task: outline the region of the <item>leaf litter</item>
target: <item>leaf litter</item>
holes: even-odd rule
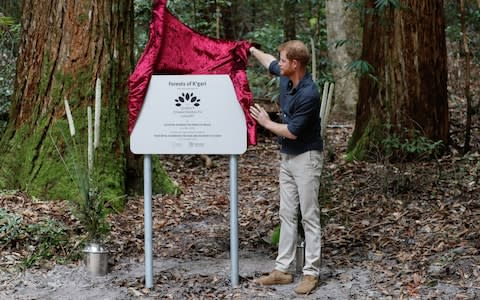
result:
[[[462,157],[451,155],[432,162],[420,162],[398,165],[386,165],[369,162],[345,162],[342,157],[352,125],[329,129],[329,146],[334,155],[324,164],[323,187],[326,199],[322,199],[323,246],[322,250],[322,282],[337,281],[347,285],[355,279],[344,269],[366,269],[369,281],[366,285],[371,291],[359,291],[348,296],[355,298],[369,297],[389,299],[449,297],[453,295],[459,299],[473,299],[480,296],[480,267],[479,246],[480,209],[479,154],[475,152]],[[229,256],[229,158],[224,156],[212,156],[214,167],[205,168],[201,159],[195,155],[161,156],[164,166],[168,173],[181,187],[182,192],[179,196],[155,195],[153,201],[154,254],[156,259],[190,263],[207,260],[206,269],[221,258],[228,266]],[[278,223],[278,149],[273,137],[264,133],[257,145],[251,147],[239,160],[238,191],[239,197],[239,238],[241,253],[255,254],[274,261],[276,247],[270,244],[270,236]],[[155,276],[155,289],[144,289],[144,278],[140,271],[135,278],[115,278],[108,284],[125,288],[124,298],[154,297],[172,299],[267,297],[279,295],[277,289],[254,286],[252,279],[269,270],[263,269],[253,270],[240,278],[240,288],[231,288],[229,273],[221,270],[214,274],[193,273],[186,263],[178,267],[168,268]],[[111,230],[109,246],[114,256],[112,260],[112,272],[118,271],[125,259],[138,264],[143,264],[143,197],[130,198],[123,213],[110,216]],[[34,224],[43,218],[48,217],[64,223],[71,237],[72,249],[79,246],[75,241],[82,237],[78,222],[67,213],[68,208],[64,202],[48,202],[30,198],[27,194],[19,192],[3,193],[0,199],[2,210],[18,215],[25,223]],[[18,236],[15,243],[2,244],[0,264],[3,275],[0,286],[15,295],[15,286],[22,277],[19,269],[36,237]],[[51,270],[57,264],[51,259],[41,261],[33,267],[33,274],[47,274],[44,270]],[[81,261],[73,260],[66,267],[81,269]],[[0,226],[6,227],[2,218]]]

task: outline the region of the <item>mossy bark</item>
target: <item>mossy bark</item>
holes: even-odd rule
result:
[[[87,106],[94,107],[96,78],[102,79],[102,107],[100,145],[96,151],[95,168],[99,175],[97,182],[102,191],[113,198],[125,195],[132,180],[129,175],[142,173],[131,169],[138,167],[137,161],[142,158],[130,154],[127,127],[127,108],[128,94],[126,82],[133,67],[133,0],[118,1],[110,0],[86,0],[82,1],[43,0],[24,2],[22,16],[22,30],[14,94],[9,123],[0,143],[1,158],[0,188],[19,189],[38,197],[53,199],[66,199],[78,193],[53,144],[58,146],[63,155],[69,152],[61,134],[69,135],[63,100],[68,99],[72,109],[79,145],[86,150],[87,120]],[[155,186],[155,192],[171,192],[176,189],[167,176],[163,187]]]
[[[362,59],[373,65],[375,80],[368,76],[361,79],[360,85],[359,102],[357,107],[355,128],[348,149],[351,157],[359,158],[368,156],[368,151],[381,150],[381,143],[384,138],[394,134],[406,139],[412,138],[411,133],[416,132],[433,141],[442,141],[444,145],[448,145],[449,127],[447,88],[447,59],[444,15],[442,2],[433,0],[410,0],[402,2],[401,7],[395,9],[391,3],[382,10],[375,9],[375,1],[366,1],[367,6],[364,25]]]
[[[350,139],[347,149],[348,151],[346,159],[349,161],[358,160],[362,160],[377,159],[371,156],[377,154],[378,147],[386,137],[384,129],[385,129],[380,122],[380,120],[370,120],[366,127],[364,131],[362,136],[357,140],[354,145]]]

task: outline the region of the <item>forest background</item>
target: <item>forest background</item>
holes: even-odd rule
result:
[[[169,1],[168,7],[174,15],[197,31],[212,37],[235,40],[250,40],[260,44],[263,50],[275,54],[277,45],[288,39],[301,39],[314,49],[316,64],[312,71],[320,88],[327,82],[335,82],[334,106],[331,112],[326,154],[328,159],[324,174],[325,189],[323,195],[326,245],[332,255],[344,255],[345,264],[354,263],[366,255],[373,261],[391,258],[403,263],[410,262],[410,269],[402,273],[387,263],[381,264],[385,273],[394,272],[398,282],[403,282],[403,288],[395,287],[398,293],[416,295],[425,286],[435,287],[441,281],[479,281],[478,244],[479,212],[480,89],[479,80],[480,46],[480,3],[474,0],[448,1],[432,1],[443,4],[446,69],[432,70],[447,78],[444,88],[448,109],[446,118],[430,122],[429,126],[448,127],[442,132],[423,130],[399,120],[399,131],[389,129],[398,125],[387,122],[381,125],[389,134],[372,143],[365,155],[355,147],[370,117],[362,118],[365,106],[373,105],[368,111],[387,115],[373,90],[361,91],[366,86],[388,77],[388,72],[376,65],[374,49],[396,50],[397,43],[382,38],[390,33],[377,28],[392,28],[393,32],[403,31],[401,10],[408,11],[408,6],[425,9],[422,5],[431,1],[398,1],[394,0],[354,1],[287,0],[281,1],[219,1]],[[31,267],[47,261],[76,261],[80,246],[71,243],[68,236],[72,233],[83,235],[74,220],[58,220],[54,217],[57,209],[66,209],[60,201],[57,207],[46,206],[47,215],[52,210],[52,218],[27,220],[21,217],[34,205],[43,205],[50,197],[30,188],[9,167],[8,182],[2,182],[2,201],[4,208],[0,208],[0,235],[2,250],[15,253],[7,263],[15,266]],[[6,0],[0,4],[0,132],[5,148],[6,132],[10,137],[15,135],[9,127],[17,116],[12,113],[15,104],[25,99],[18,97],[21,85],[15,83],[19,66],[26,63],[17,60],[22,39],[22,1]],[[130,72],[141,54],[148,39],[148,27],[151,16],[151,1],[137,0],[133,2],[133,38]],[[259,65],[252,62],[247,71],[255,101],[264,103],[274,114],[277,108],[272,104],[278,96],[276,82]],[[193,157],[173,158],[164,157],[160,160],[170,177],[185,191],[192,182],[175,171],[186,165],[191,176],[205,167]],[[172,227],[195,219],[195,214],[159,224],[166,235]],[[268,221],[258,238],[265,239],[279,222],[273,215]],[[429,108],[422,112],[425,120],[442,105],[436,97],[430,97]],[[420,59],[436,56],[438,45],[432,44]],[[120,210],[139,204],[135,197],[118,205]],[[133,243],[131,255],[138,251],[138,239],[116,247],[123,249]],[[251,236],[243,237],[245,245],[258,245]],[[399,250],[392,246],[399,238],[406,247]],[[406,102],[393,102],[393,110],[400,110]],[[268,145],[274,145],[268,133],[263,133]],[[263,178],[267,186],[274,187],[276,182]],[[392,88],[386,92],[402,93],[402,88]],[[427,91],[443,89],[434,83]],[[245,228],[256,226],[246,220]],[[173,255],[168,251],[158,251],[166,256]],[[1,176],[6,169],[7,164],[2,164]],[[477,291],[467,290],[467,294],[476,295]],[[112,236],[118,234],[113,223]],[[243,215],[252,217],[252,212],[245,211]],[[22,165],[26,157],[18,157]],[[420,256],[422,263],[414,267]],[[261,152],[263,145],[254,150]],[[224,201],[223,196],[214,201]],[[381,227],[381,237],[376,231]],[[381,220],[384,215],[392,217]]]

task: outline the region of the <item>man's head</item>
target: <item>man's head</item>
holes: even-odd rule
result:
[[[299,63],[299,67],[306,68],[309,62],[310,56],[308,49],[305,44],[301,41],[297,40],[291,40],[281,44],[278,48],[279,52],[284,53],[287,59],[291,60],[295,60]]]

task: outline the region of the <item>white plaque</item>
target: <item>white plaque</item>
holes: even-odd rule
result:
[[[130,147],[132,152],[138,154],[241,154],[246,151],[247,143],[247,133],[244,113],[237,99],[233,85],[228,75],[153,75],[140,113],[130,137]]]

